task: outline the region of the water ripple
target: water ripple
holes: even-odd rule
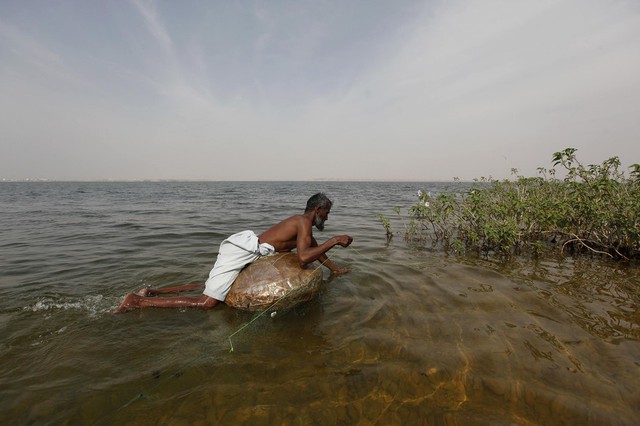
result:
[[[168,423],[179,417],[186,423],[294,424],[301,423],[356,424],[552,424],[633,424],[639,416],[637,377],[640,355],[639,268],[590,259],[496,260],[451,257],[428,247],[409,247],[402,239],[403,224],[392,215],[392,208],[410,206],[418,189],[443,192],[448,184],[431,183],[255,182],[149,182],[139,183],[0,184],[0,258],[3,262],[0,289],[3,305],[0,315],[0,417],[28,423]],[[147,286],[161,287],[204,282],[223,238],[242,229],[262,230],[288,215],[301,212],[310,191],[325,190],[336,201],[325,232],[315,234],[320,242],[339,232],[354,235],[353,247],[329,251],[331,260],[352,270],[339,278],[325,271],[326,281],[316,300],[260,318],[222,306],[208,312],[192,310],[143,310],[121,315],[110,314],[125,293]],[[397,235],[388,242],[376,213],[391,215]],[[229,352],[229,336],[252,322],[234,337],[234,353]]]

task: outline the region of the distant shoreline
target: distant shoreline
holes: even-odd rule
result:
[[[211,182],[220,182],[229,183],[238,182],[242,183],[261,182],[321,182],[354,183],[359,182],[366,183],[405,183],[423,182],[436,183],[453,183],[457,182],[468,183],[474,181],[456,180],[452,179],[448,180],[442,180],[436,179],[434,180],[424,179],[419,180],[409,179],[319,179],[301,180],[210,180],[188,179],[116,179],[64,180],[42,179],[1,179],[0,183],[188,183]]]

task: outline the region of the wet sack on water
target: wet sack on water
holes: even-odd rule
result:
[[[277,308],[290,308],[302,302],[310,300],[315,297],[321,286],[323,274],[319,267],[315,263],[301,268],[296,253],[278,253],[274,255],[262,257],[244,268],[234,282],[225,300],[225,304],[238,309],[249,311],[258,311],[266,309],[278,301]]]

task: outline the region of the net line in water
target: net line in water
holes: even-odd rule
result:
[[[402,262],[385,262],[388,264],[407,267],[417,272],[424,272],[424,269],[420,269],[419,266],[424,266],[423,262],[410,263]],[[370,256],[368,256],[351,246],[347,247],[355,252],[359,256],[373,263],[380,263],[380,260]]]
[[[229,352],[234,352],[233,337],[239,334],[250,326],[284,300],[290,297],[303,293],[307,289],[296,289],[285,294],[261,311],[255,314],[253,318],[245,323],[232,333],[228,337],[230,347]],[[152,393],[165,383],[159,382],[147,392],[141,391],[137,393],[128,401],[119,407],[118,411],[128,407],[141,399],[149,399]],[[208,351],[204,349],[203,354],[197,356],[182,366],[174,373],[166,377],[177,377],[185,370],[199,360],[209,355]],[[364,254],[350,245],[349,248],[355,252],[358,256],[373,262],[378,262],[380,261]],[[325,252],[326,259],[319,264],[313,271],[320,269],[327,261],[332,260]],[[272,311],[271,316],[274,317],[276,311]],[[273,264],[281,259],[281,258],[274,260]],[[419,270],[408,265],[413,269]]]
[[[279,303],[285,299],[292,296],[299,295],[307,290],[304,288],[298,288],[298,289],[288,292],[279,298],[274,302],[263,310],[254,316],[251,320],[244,324],[234,332],[228,336],[230,348],[229,352],[233,352],[234,350],[232,341],[232,337],[238,334],[249,326]],[[320,263],[320,265],[315,268],[314,272],[324,265],[329,259],[325,252],[326,260]],[[282,257],[273,262],[274,264],[282,258]],[[275,316],[275,311],[270,315]]]
[[[286,298],[303,293],[307,289],[296,289],[285,294],[263,310],[255,315],[252,319],[244,324],[234,332],[228,336],[230,347],[229,353],[234,351],[232,340],[233,337],[241,332]],[[154,386],[147,392],[143,391],[138,392],[129,400],[118,408],[117,411],[119,411],[130,406],[141,399],[150,399],[151,394],[165,383],[161,381]],[[166,377],[177,377],[185,370],[199,360],[209,355],[208,351],[204,350],[202,354],[195,357],[185,364],[180,367],[177,371]],[[314,269],[314,271],[323,266],[329,258],[327,255],[327,259]],[[281,258],[274,260],[273,264],[281,259]],[[275,316],[272,312],[272,317]]]
[[[228,337],[230,348],[229,352],[233,352],[234,350],[232,339],[233,337],[241,332],[253,323],[286,298],[297,295],[307,290],[304,289],[297,289],[287,293],[257,314],[249,321],[244,324],[240,327]],[[349,244],[348,248],[355,252],[359,256],[373,262],[378,262],[380,261],[364,254]],[[331,260],[325,252],[326,260],[320,263],[314,270],[320,269],[327,261]],[[418,272],[424,272],[411,264],[407,264],[408,267]],[[279,257],[273,264],[281,259]],[[275,316],[275,311],[270,315]]]

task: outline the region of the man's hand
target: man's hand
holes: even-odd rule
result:
[[[331,272],[336,275],[342,275],[350,272],[350,270],[346,268],[337,268],[331,271]]]
[[[347,235],[342,235],[338,236],[335,236],[336,244],[341,246],[343,247],[347,247],[352,243],[353,239],[353,238]]]

